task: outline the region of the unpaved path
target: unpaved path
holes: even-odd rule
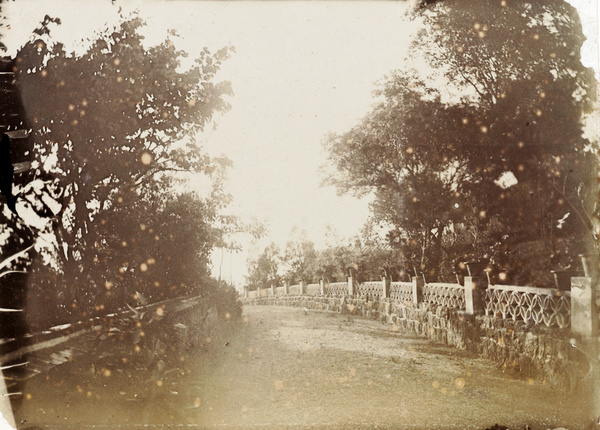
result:
[[[24,388],[25,397],[17,412],[17,419],[25,425],[54,428],[140,428],[144,425],[159,428],[330,428],[485,429],[497,423],[516,429],[524,429],[527,424],[534,430],[560,427],[577,428],[580,402],[532,381],[513,379],[488,362],[453,349],[434,345],[423,339],[397,332],[377,322],[330,313],[283,307],[256,306],[245,308],[242,328],[228,335],[211,339],[209,344],[171,369],[166,369],[159,375],[136,376],[129,371],[104,364],[111,372],[97,371],[99,365],[81,360],[61,366],[45,377],[34,378]]]

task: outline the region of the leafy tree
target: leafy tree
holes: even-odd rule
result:
[[[491,220],[502,226],[498,237],[543,242],[545,258],[555,252],[568,235],[576,233],[575,250],[590,249],[590,237],[595,233],[592,218],[596,214],[595,149],[583,135],[582,117],[592,106],[594,87],[591,73],[581,65],[578,52],[583,39],[575,10],[562,1],[548,0],[534,5],[519,2],[465,1],[426,2],[415,12],[426,26],[413,44],[411,59],[429,64],[430,69],[397,71],[388,76],[376,94],[382,99],[360,124],[344,134],[328,136],[325,143],[331,164],[338,171],[330,173],[326,182],[335,185],[340,192],[373,193],[372,212],[375,220],[391,226],[388,237],[392,245],[400,249],[406,266],[428,268],[430,277],[451,277],[458,261],[491,256],[492,238],[477,234],[467,248],[444,240],[451,226],[457,223],[465,224],[473,232],[487,231]],[[503,185],[499,179],[511,174],[517,183]],[[506,249],[506,243],[496,247],[496,251]],[[446,85],[440,86],[440,77],[445,79]]]
[[[424,58],[438,73],[444,76],[471,112],[465,115],[461,132],[475,148],[469,158],[469,168],[479,174],[479,183],[484,188],[477,194],[485,196],[485,188],[505,172],[511,171],[519,182],[518,186],[503,193],[500,206],[495,208],[507,224],[517,224],[530,230],[550,247],[554,247],[554,238],[561,233],[556,228],[558,220],[570,214],[563,230],[587,239],[587,252],[596,232],[592,220],[597,214],[597,190],[595,186],[596,148],[583,136],[582,117],[593,108],[596,89],[592,71],[584,67],[580,60],[580,49],[584,39],[576,9],[563,0],[547,0],[533,3],[513,1],[456,1],[450,0],[423,7],[417,13],[424,21],[426,30],[414,42],[412,52],[414,57]]]
[[[327,282],[344,282],[349,274],[349,269],[354,268],[353,262],[354,258],[349,247],[340,244],[335,246],[328,247],[323,250],[317,250],[314,265],[309,270],[315,274],[316,279],[322,279]]]
[[[240,235],[250,235],[255,239],[261,239],[266,233],[266,226],[256,218],[246,221],[236,215],[222,213],[217,215],[217,219],[215,225],[218,236],[215,247],[220,249],[220,257],[218,273],[218,280],[221,280],[222,270],[222,264],[225,251],[232,252],[238,252],[242,250],[242,246],[237,241]]]
[[[153,302],[191,293],[207,296],[212,294],[209,268],[212,246],[219,234],[212,224],[216,215],[215,207],[210,199],[203,199],[191,192],[179,193],[172,189],[171,179],[167,178],[142,188],[140,199],[102,214],[96,219],[100,239],[91,251],[93,255],[86,286],[76,290],[69,288],[62,274],[38,263],[32,274],[33,280],[28,291],[28,306],[32,309],[61,308],[64,312],[31,317],[31,324],[41,327],[64,321],[66,314],[83,317],[93,314],[102,314],[128,304],[133,305],[147,301]]]
[[[27,296],[38,313],[35,323],[42,325],[65,320],[65,311],[58,317],[54,311],[57,305],[75,316],[83,316],[144,297],[158,299],[200,290],[207,294],[214,283],[209,282],[209,253],[223,236],[221,211],[232,198],[223,191],[224,172],[231,163],[225,158],[212,159],[202,152],[194,137],[209,124],[214,114],[229,109],[223,96],[231,93],[229,83],[214,83],[214,78],[230,49],[211,54],[206,48],[188,67],[181,66],[186,53],[176,50],[171,40],[150,48],[145,48],[139,29],[145,24],[138,18],[128,19],[113,31],[102,34],[82,56],[66,53],[61,44],[52,42],[50,27],[60,21],[46,17],[35,37],[20,50],[14,63],[18,86],[31,128],[29,155],[32,159],[32,168],[17,184],[19,217],[3,213],[6,230],[14,240],[5,244],[3,254],[16,247],[34,243],[39,257],[33,261]],[[212,187],[202,191],[204,197],[176,191],[172,177],[193,174],[207,175],[212,181]],[[33,255],[29,256],[19,267],[31,265]]]
[[[424,99],[413,78],[396,72],[378,93],[383,99],[361,123],[343,135],[330,135],[325,142],[330,162],[343,175],[331,172],[325,183],[336,185],[340,192],[351,191],[358,195],[373,193],[374,197],[371,206],[374,222],[392,226],[388,235],[391,244],[402,252],[407,265],[438,267],[443,249],[442,236],[447,225],[458,218],[456,208],[464,198],[463,186],[472,178],[467,166],[466,154],[460,150],[460,134],[454,131],[460,123],[462,109],[444,105],[437,96],[430,100]]]
[[[583,108],[590,109],[594,87],[593,74],[583,66],[580,60],[580,49],[584,39],[579,18],[575,8],[563,0],[546,0],[534,3],[511,0],[496,1],[488,0],[447,0],[429,5],[417,10],[415,14],[423,20],[423,29],[412,44],[412,57],[424,59],[438,73],[446,78],[447,87],[454,88],[454,95],[485,111],[503,100],[516,82],[523,91],[523,84],[530,87],[529,91],[522,93],[523,107],[528,106],[530,117],[534,120],[535,110],[547,85],[558,81],[569,86],[565,91],[564,101],[569,106],[576,104]],[[572,91],[577,91],[583,99],[572,98]]]
[[[270,288],[274,285],[276,287],[280,285],[282,278],[282,258],[280,249],[275,243],[271,242],[256,259],[250,259],[248,262],[248,274],[246,278],[246,283],[248,288],[253,290],[259,288],[263,289]]]
[[[350,269],[353,268],[354,259],[349,241],[345,239],[341,239],[336,232],[331,226],[327,226],[325,234],[326,245],[325,249],[320,250],[316,250],[316,257],[313,261],[312,265],[309,269],[315,276],[318,281],[322,279],[327,282],[342,282],[346,280]]]
[[[286,245],[283,258],[284,264],[284,279],[291,284],[302,282],[310,283],[317,280],[317,274],[314,272],[317,255],[312,241],[307,240],[305,231],[302,231],[297,234],[297,239],[289,241]]]
[[[356,271],[358,272],[359,280],[378,280],[383,276],[389,277],[394,280],[406,280],[406,271],[399,250],[390,246],[389,241],[378,232],[384,227],[380,223],[376,223],[370,218],[364,226],[359,234],[354,237],[354,241],[353,251]]]

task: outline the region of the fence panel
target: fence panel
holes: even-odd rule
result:
[[[413,286],[412,282],[391,282],[390,287],[390,298],[397,301],[404,303],[413,303]]]
[[[526,323],[543,324],[549,327],[556,326],[562,328],[570,326],[571,308],[570,292],[544,288],[497,285],[489,285],[486,292],[485,311],[486,315],[506,319],[518,320]]]
[[[302,294],[302,286],[300,285],[292,285],[294,286],[290,286],[288,292],[289,295],[297,296]]]
[[[565,328],[570,326],[571,320],[571,292],[554,289],[521,286],[489,285],[485,293],[485,315],[516,321],[522,321],[528,324],[543,324],[548,327],[554,327]],[[465,288],[458,284],[444,283],[428,283],[423,286],[423,302],[452,309],[466,310]],[[414,303],[412,282],[390,282],[390,298],[400,303]],[[356,285],[355,293],[358,297],[374,299],[383,297],[383,282],[364,282]],[[324,292],[326,296],[339,298],[348,296],[349,292],[348,282],[337,282],[324,284]],[[308,284],[304,290],[304,294],[311,296],[321,296],[321,284]],[[302,295],[303,291],[302,285],[294,285],[287,288],[287,295],[296,296]],[[260,289],[260,297],[268,297],[274,294],[271,289]],[[275,296],[284,296],[286,291],[286,287],[276,287]],[[253,299],[259,297],[258,291],[248,291],[248,298]]]
[[[260,292],[260,297],[269,297],[273,295],[272,292],[271,288],[267,288],[265,289],[261,289]]]
[[[375,281],[376,282],[365,282],[358,284],[357,291],[357,295],[360,297],[370,297],[372,298],[377,297],[381,297],[383,294],[383,282],[379,282]]]
[[[466,305],[464,287],[459,284],[439,283],[429,283],[424,285],[423,292],[424,301],[429,303],[443,306],[452,309],[465,309]]]
[[[321,288],[320,284],[308,284],[306,287],[306,294],[312,296],[317,296],[321,294]]]
[[[325,294],[331,297],[342,297],[347,296],[349,292],[348,283],[346,282],[337,282],[333,283],[325,284]]]

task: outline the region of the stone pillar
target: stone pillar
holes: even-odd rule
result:
[[[284,294],[286,297],[289,293],[289,281],[285,280],[287,281],[284,281]]]
[[[413,304],[416,306],[423,301],[423,296],[424,278],[421,276],[416,276],[412,278],[412,282]]]
[[[464,279],[464,285],[466,309],[466,313],[472,315],[481,314],[485,313],[485,296],[488,284],[486,278],[479,276],[466,276]]]
[[[276,287],[274,281],[271,286],[271,294],[272,296],[276,296]]]
[[[571,329],[572,333],[579,336],[583,339],[590,339],[598,335],[598,316],[597,307],[595,301],[595,295],[592,286],[592,278],[588,277],[573,277],[571,280]]]
[[[349,276],[348,279],[348,293],[350,297],[353,297],[355,292],[355,286],[356,288],[355,282],[356,282],[354,278],[351,276]]]
[[[301,295],[306,295],[307,290],[306,287],[307,285],[305,281],[303,279],[301,282],[300,280],[301,291]]]
[[[588,418],[596,423],[600,416],[600,384],[596,383],[600,380],[600,364],[597,359],[600,355],[600,340],[598,326],[598,309],[596,303],[596,294],[592,277],[573,277],[571,280],[571,331],[574,337],[571,341],[575,347],[583,352],[588,358],[591,377],[587,379],[588,381],[585,387],[585,397],[590,399],[586,405],[587,409]],[[588,266],[588,274],[590,269],[591,270]]]
[[[323,279],[321,279],[319,283],[320,283],[320,292],[321,296],[324,296],[325,294],[325,283]]]
[[[386,276],[382,276],[382,299],[386,299],[390,297],[390,279]]]
[[[261,296],[261,290],[260,286],[258,286],[256,292],[257,290],[257,298],[260,298]]]

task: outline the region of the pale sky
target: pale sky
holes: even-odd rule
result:
[[[327,225],[333,226],[341,237],[356,234],[368,216],[367,201],[359,201],[351,197],[337,198],[334,189],[318,186],[323,178],[319,168],[325,161],[321,143],[325,133],[346,131],[365,115],[374,101],[371,95],[375,82],[392,70],[401,66],[415,24],[403,18],[406,2],[261,2],[129,1],[122,4],[126,10],[137,6],[148,22],[149,35],[164,39],[166,28],[175,28],[181,37],[176,47],[189,51],[191,56],[206,46],[214,51],[226,45],[233,45],[236,51],[223,67],[217,78],[231,81],[235,95],[229,100],[233,109],[218,119],[218,130],[206,132],[204,148],[214,155],[224,154],[234,162],[227,188],[234,198],[230,212],[264,221],[269,229],[268,237],[253,246],[246,240],[246,251],[237,256],[225,256],[222,274],[225,279],[242,282],[248,250],[256,251],[272,240],[284,247],[294,226],[307,231],[307,237],[319,247],[324,246],[324,233]],[[22,0],[1,6],[12,23],[3,40],[12,54],[46,14],[61,17],[63,24],[56,34],[63,39],[90,37],[95,30],[114,20],[117,8],[109,2]],[[598,0],[579,0],[577,6],[586,12],[582,21],[597,33]],[[597,66],[597,44],[586,46],[588,61]]]

